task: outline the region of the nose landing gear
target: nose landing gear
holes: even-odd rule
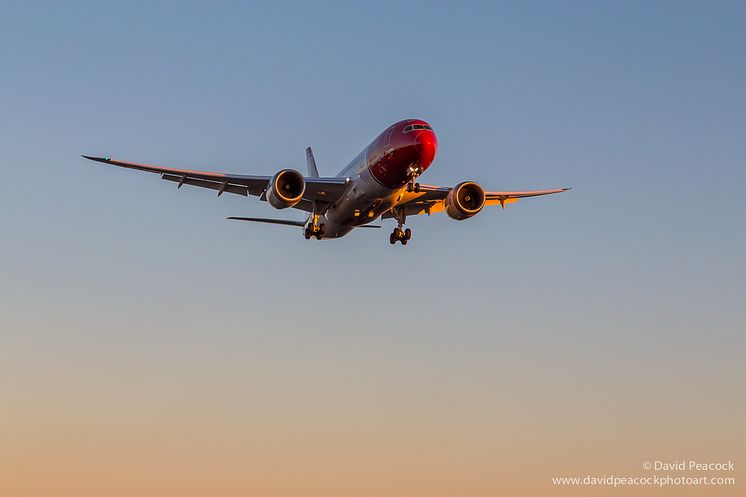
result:
[[[413,192],[415,193],[419,193],[421,188],[419,183],[412,181],[410,181],[407,185],[406,189],[409,193]]]
[[[407,173],[410,179],[406,186],[406,191],[410,193],[419,193],[421,189],[420,184],[416,182],[417,177],[422,174],[422,170],[417,164],[413,164],[408,167]]]

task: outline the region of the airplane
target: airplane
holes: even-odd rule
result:
[[[431,125],[421,119],[406,119],[389,126],[334,177],[320,177],[311,147],[306,149],[308,176],[294,169],[282,169],[272,176],[231,174],[165,167],[115,160],[109,157],[81,156],[87,159],[111,165],[160,174],[162,179],[177,183],[178,188],[187,185],[216,190],[218,197],[225,193],[256,196],[277,209],[293,208],[309,213],[305,221],[252,217],[230,217],[226,219],[301,227],[305,238],[328,239],[340,238],[356,228],[381,228],[370,223],[378,219],[395,219],[398,225],[389,236],[389,244],[407,244],[413,234],[410,228],[404,228],[407,217],[444,211],[453,220],[465,220],[477,215],[486,206],[499,205],[503,208],[521,198],[548,195],[566,191],[571,188],[524,191],[486,191],[476,181],[463,181],[450,188],[421,184],[416,181],[432,164],[438,148],[437,137]]]

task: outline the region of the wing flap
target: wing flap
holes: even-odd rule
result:
[[[494,198],[487,198],[485,205],[486,206],[501,205],[504,209],[504,205],[507,204],[518,202],[518,198],[508,198],[504,199]]]
[[[246,194],[260,195],[266,188],[271,176],[253,176],[174,168],[138,163],[115,160],[108,157],[82,156],[87,159],[98,162],[125,168],[160,174],[164,180],[173,181],[173,177],[177,177],[180,184],[189,184],[201,187],[220,190],[220,185],[226,184],[225,191],[244,195],[243,190],[226,187],[231,186],[244,187]],[[219,185],[218,188],[213,188],[215,184]],[[203,180],[200,183],[194,180]]]
[[[162,174],[162,179],[178,183],[180,185],[185,184],[205,188],[217,190],[219,195],[225,192],[227,192],[244,196],[248,196],[248,187],[236,185],[220,182],[210,181],[194,178],[169,174]]]
[[[178,175],[204,179],[214,181],[224,181],[228,180],[233,183],[242,184],[249,186],[258,181],[266,183],[271,177],[269,176],[256,176],[232,174],[204,171],[174,168],[115,160],[108,157],[96,157],[83,155],[84,158],[94,161],[126,168],[161,174],[165,173],[169,173]]]
[[[526,191],[516,191],[494,192],[485,192],[487,200],[504,200],[514,198],[523,198],[547,195],[559,193],[570,190],[572,188],[561,188],[557,189],[538,190]]]

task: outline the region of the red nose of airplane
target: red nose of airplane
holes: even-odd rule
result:
[[[428,167],[431,164],[435,157],[437,150],[438,143],[434,132],[429,130],[425,130],[418,132],[415,138],[415,147],[419,155],[420,166],[424,169]]]

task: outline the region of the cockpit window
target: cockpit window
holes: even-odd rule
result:
[[[412,125],[407,125],[403,130],[404,134],[405,133],[415,130],[428,130],[432,131],[432,127],[428,125],[418,124],[414,124]]]

